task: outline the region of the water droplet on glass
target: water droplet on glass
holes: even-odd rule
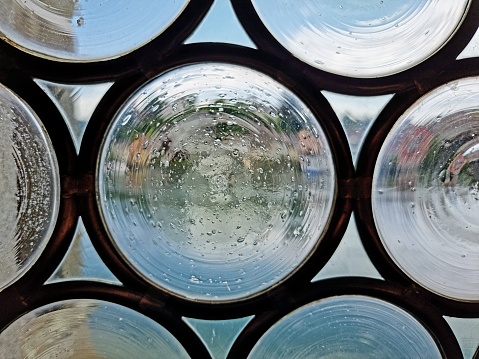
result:
[[[0,261],[2,268],[0,272],[0,292],[23,275],[35,263],[45,247],[53,231],[58,212],[59,202],[59,177],[56,157],[47,134],[36,114],[18,97],[0,84],[0,196],[2,200],[2,210],[0,214]]]
[[[439,295],[461,301],[479,301],[479,273],[475,270],[477,262],[479,227],[479,203],[476,199],[479,180],[477,140],[471,135],[479,131],[479,115],[470,109],[479,108],[479,82],[476,76],[455,81],[436,88],[419,99],[396,123],[382,147],[377,160],[373,178],[372,205],[374,217],[381,240],[393,260],[416,283]],[[467,284],[456,280],[458,275],[468,276]],[[397,246],[397,234],[401,233],[402,247]],[[383,189],[387,189],[382,196],[375,195]],[[458,247],[463,258],[458,262]]]
[[[121,125],[124,126],[128,123],[131,118],[131,114],[127,115],[126,115],[123,120],[122,119]]]
[[[256,295],[275,283],[283,281],[306,259],[322,238],[327,225],[335,194],[335,171],[327,139],[310,110],[286,88],[254,70],[231,64],[221,64],[221,71],[216,69],[219,64],[207,63],[181,66],[164,73],[140,89],[122,106],[107,135],[98,168],[100,206],[111,236],[122,257],[151,284],[184,297],[206,302],[239,299]],[[194,283],[180,274],[185,272],[178,267],[185,257],[194,261],[195,278],[212,278],[211,286],[203,282]],[[136,238],[158,238],[158,246],[135,242],[136,252],[126,244],[125,236],[132,231]],[[234,78],[227,84],[235,90],[234,100],[225,95],[224,80],[225,69]],[[240,267],[252,274],[243,279],[241,288],[228,284],[229,290],[223,283],[235,283]],[[150,101],[156,105],[161,93],[167,93],[156,113],[152,114]],[[273,122],[271,113],[289,113],[280,123]],[[283,258],[273,273],[269,262],[278,257]],[[307,173],[300,157],[309,157]],[[161,220],[168,224],[161,228],[150,225]],[[193,101],[185,101],[200,90],[202,94]],[[257,247],[259,242],[262,248],[276,248],[262,253]],[[161,276],[163,272],[170,273],[168,282]],[[310,226],[302,221],[322,224]],[[307,176],[312,171],[322,176]],[[125,122],[126,113],[132,118]],[[308,213],[307,220],[300,212]],[[318,201],[306,200],[314,196]],[[265,105],[266,92],[270,94]],[[109,171],[103,163],[109,163]]]

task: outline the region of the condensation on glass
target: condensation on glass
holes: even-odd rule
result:
[[[36,114],[18,96],[0,84],[0,197],[2,201],[0,216],[0,291],[23,275],[35,262],[41,254],[52,233],[58,213],[59,201],[59,177],[57,163],[53,148],[45,129]]]
[[[149,42],[163,32],[180,14],[190,0],[164,1],[159,4],[153,1],[143,0],[133,2],[126,0],[102,1],[74,0],[67,1],[61,0],[0,0],[0,38],[25,51],[40,57],[61,61],[76,62],[100,61],[115,58],[128,53]]]
[[[318,69],[345,76],[364,78],[382,77],[397,73],[413,67],[437,52],[453,35],[461,23],[469,7],[470,0],[445,1],[437,0],[364,0],[284,1],[274,2],[251,0],[259,16],[270,33],[291,53],[299,59]]]
[[[441,359],[442,355],[431,335],[417,319],[404,310],[388,302],[371,297],[354,295],[327,298],[305,305],[284,317],[270,328],[260,339],[247,357],[252,359],[269,358],[301,359],[306,358],[331,359],[344,359],[420,358]]]
[[[252,297],[281,282],[295,272],[317,247],[328,226],[336,190],[335,173],[331,151],[322,129],[309,109],[289,90],[271,78],[257,71],[232,64],[208,63],[186,65],[164,73],[137,91],[122,107],[116,115],[104,140],[98,167],[98,196],[101,212],[113,243],[127,262],[146,280],[178,296],[205,302],[219,302]]]
[[[390,132],[380,151],[373,176],[372,202],[373,214],[382,243],[391,257],[406,274],[420,285],[442,296],[463,301],[479,301],[479,78],[473,77],[450,82],[434,90],[420,99],[402,115]]]
[[[151,319],[129,308],[105,301],[89,299],[72,299],[49,304],[31,311],[17,319],[4,329],[0,334],[0,358],[7,358],[2,355],[8,354],[9,359],[92,358],[114,359],[149,358],[190,358],[186,351],[167,329]]]

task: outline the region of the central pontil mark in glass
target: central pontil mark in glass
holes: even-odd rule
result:
[[[284,87],[261,74],[235,66],[210,64],[180,68],[157,78],[129,101],[118,114],[105,142],[100,167],[100,196],[105,221],[115,244],[136,269],[150,281],[183,296],[210,301],[247,297],[260,292],[289,276],[314,249],[328,224],[335,188],[331,154],[324,135],[316,120],[304,104]],[[190,74],[207,72],[207,76]]]

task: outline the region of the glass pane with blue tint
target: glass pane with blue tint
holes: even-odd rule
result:
[[[55,104],[61,113],[67,125],[73,140],[77,153],[79,152],[83,135],[90,118],[99,102],[103,96],[113,83],[111,82],[106,83],[73,85],[56,83],[39,79],[35,79],[35,81],[51,99]]]
[[[53,283],[67,280],[88,279],[92,279],[98,281],[102,281],[110,283],[121,284],[118,280],[105,265],[95,250],[86,230],[84,226],[82,218],[80,216],[72,243],[66,255],[47,283]]]
[[[347,137],[354,162],[356,162],[358,157],[361,146],[372,124],[382,110],[394,95],[370,96],[354,96],[335,93],[327,91],[321,91],[331,105],[342,125]]]
[[[251,40],[243,28],[236,15],[229,0],[215,0],[209,12],[203,21],[189,38],[184,42],[187,43],[212,42],[223,43],[229,43],[252,48],[257,48]]]
[[[379,359],[385,358],[412,359],[418,358],[441,359],[442,355],[433,338],[417,319],[407,312],[387,302],[374,298],[350,295],[327,298],[304,306],[284,317],[271,327],[255,345],[247,358],[304,359]]]
[[[370,260],[361,241],[354,216],[352,216],[346,231],[334,254],[327,263],[313,279],[312,281],[316,281],[329,278],[359,276],[379,279],[383,279]]]
[[[474,354],[477,348],[479,348],[479,319],[475,318],[464,318],[444,317],[454,332],[459,342],[464,358],[465,359],[473,359]]]
[[[254,316],[228,320],[202,320],[190,318],[183,318],[195,331],[202,339],[205,345],[214,359],[225,359],[232,345],[243,329]]]
[[[76,62],[86,62],[101,61],[115,58],[128,53],[149,42],[160,34],[178,17],[190,0],[168,1],[159,3],[146,0],[138,0],[133,3],[127,0],[108,1],[104,0],[99,1],[77,0],[72,1],[54,0],[1,0],[0,5],[0,37],[19,48],[40,57],[61,61]]]
[[[220,302],[243,299],[255,296],[280,283],[294,273],[318,246],[328,226],[336,191],[335,170],[329,145],[323,130],[309,109],[287,88],[262,73],[241,66],[217,63],[187,65],[165,73],[139,89],[120,109],[109,129],[102,147],[98,169],[99,206],[113,243],[128,263],[149,282],[178,296],[205,302]]]

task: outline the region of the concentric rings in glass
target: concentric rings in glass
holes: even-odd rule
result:
[[[199,63],[182,66],[164,73],[136,91],[117,113],[104,139],[98,166],[98,199],[104,222],[115,246],[121,255],[138,274],[152,284],[182,298],[206,302],[225,302],[253,297],[282,282],[296,271],[318,247],[329,224],[336,191],[336,181],[332,155],[326,136],[314,115],[296,95],[274,79],[253,69],[225,63]]]
[[[432,91],[421,98],[401,116],[388,135],[380,151],[374,172],[372,190],[372,206],[374,218],[381,240],[391,258],[414,281],[431,291],[448,298],[469,302],[479,302],[479,78],[471,77],[450,82]]]

